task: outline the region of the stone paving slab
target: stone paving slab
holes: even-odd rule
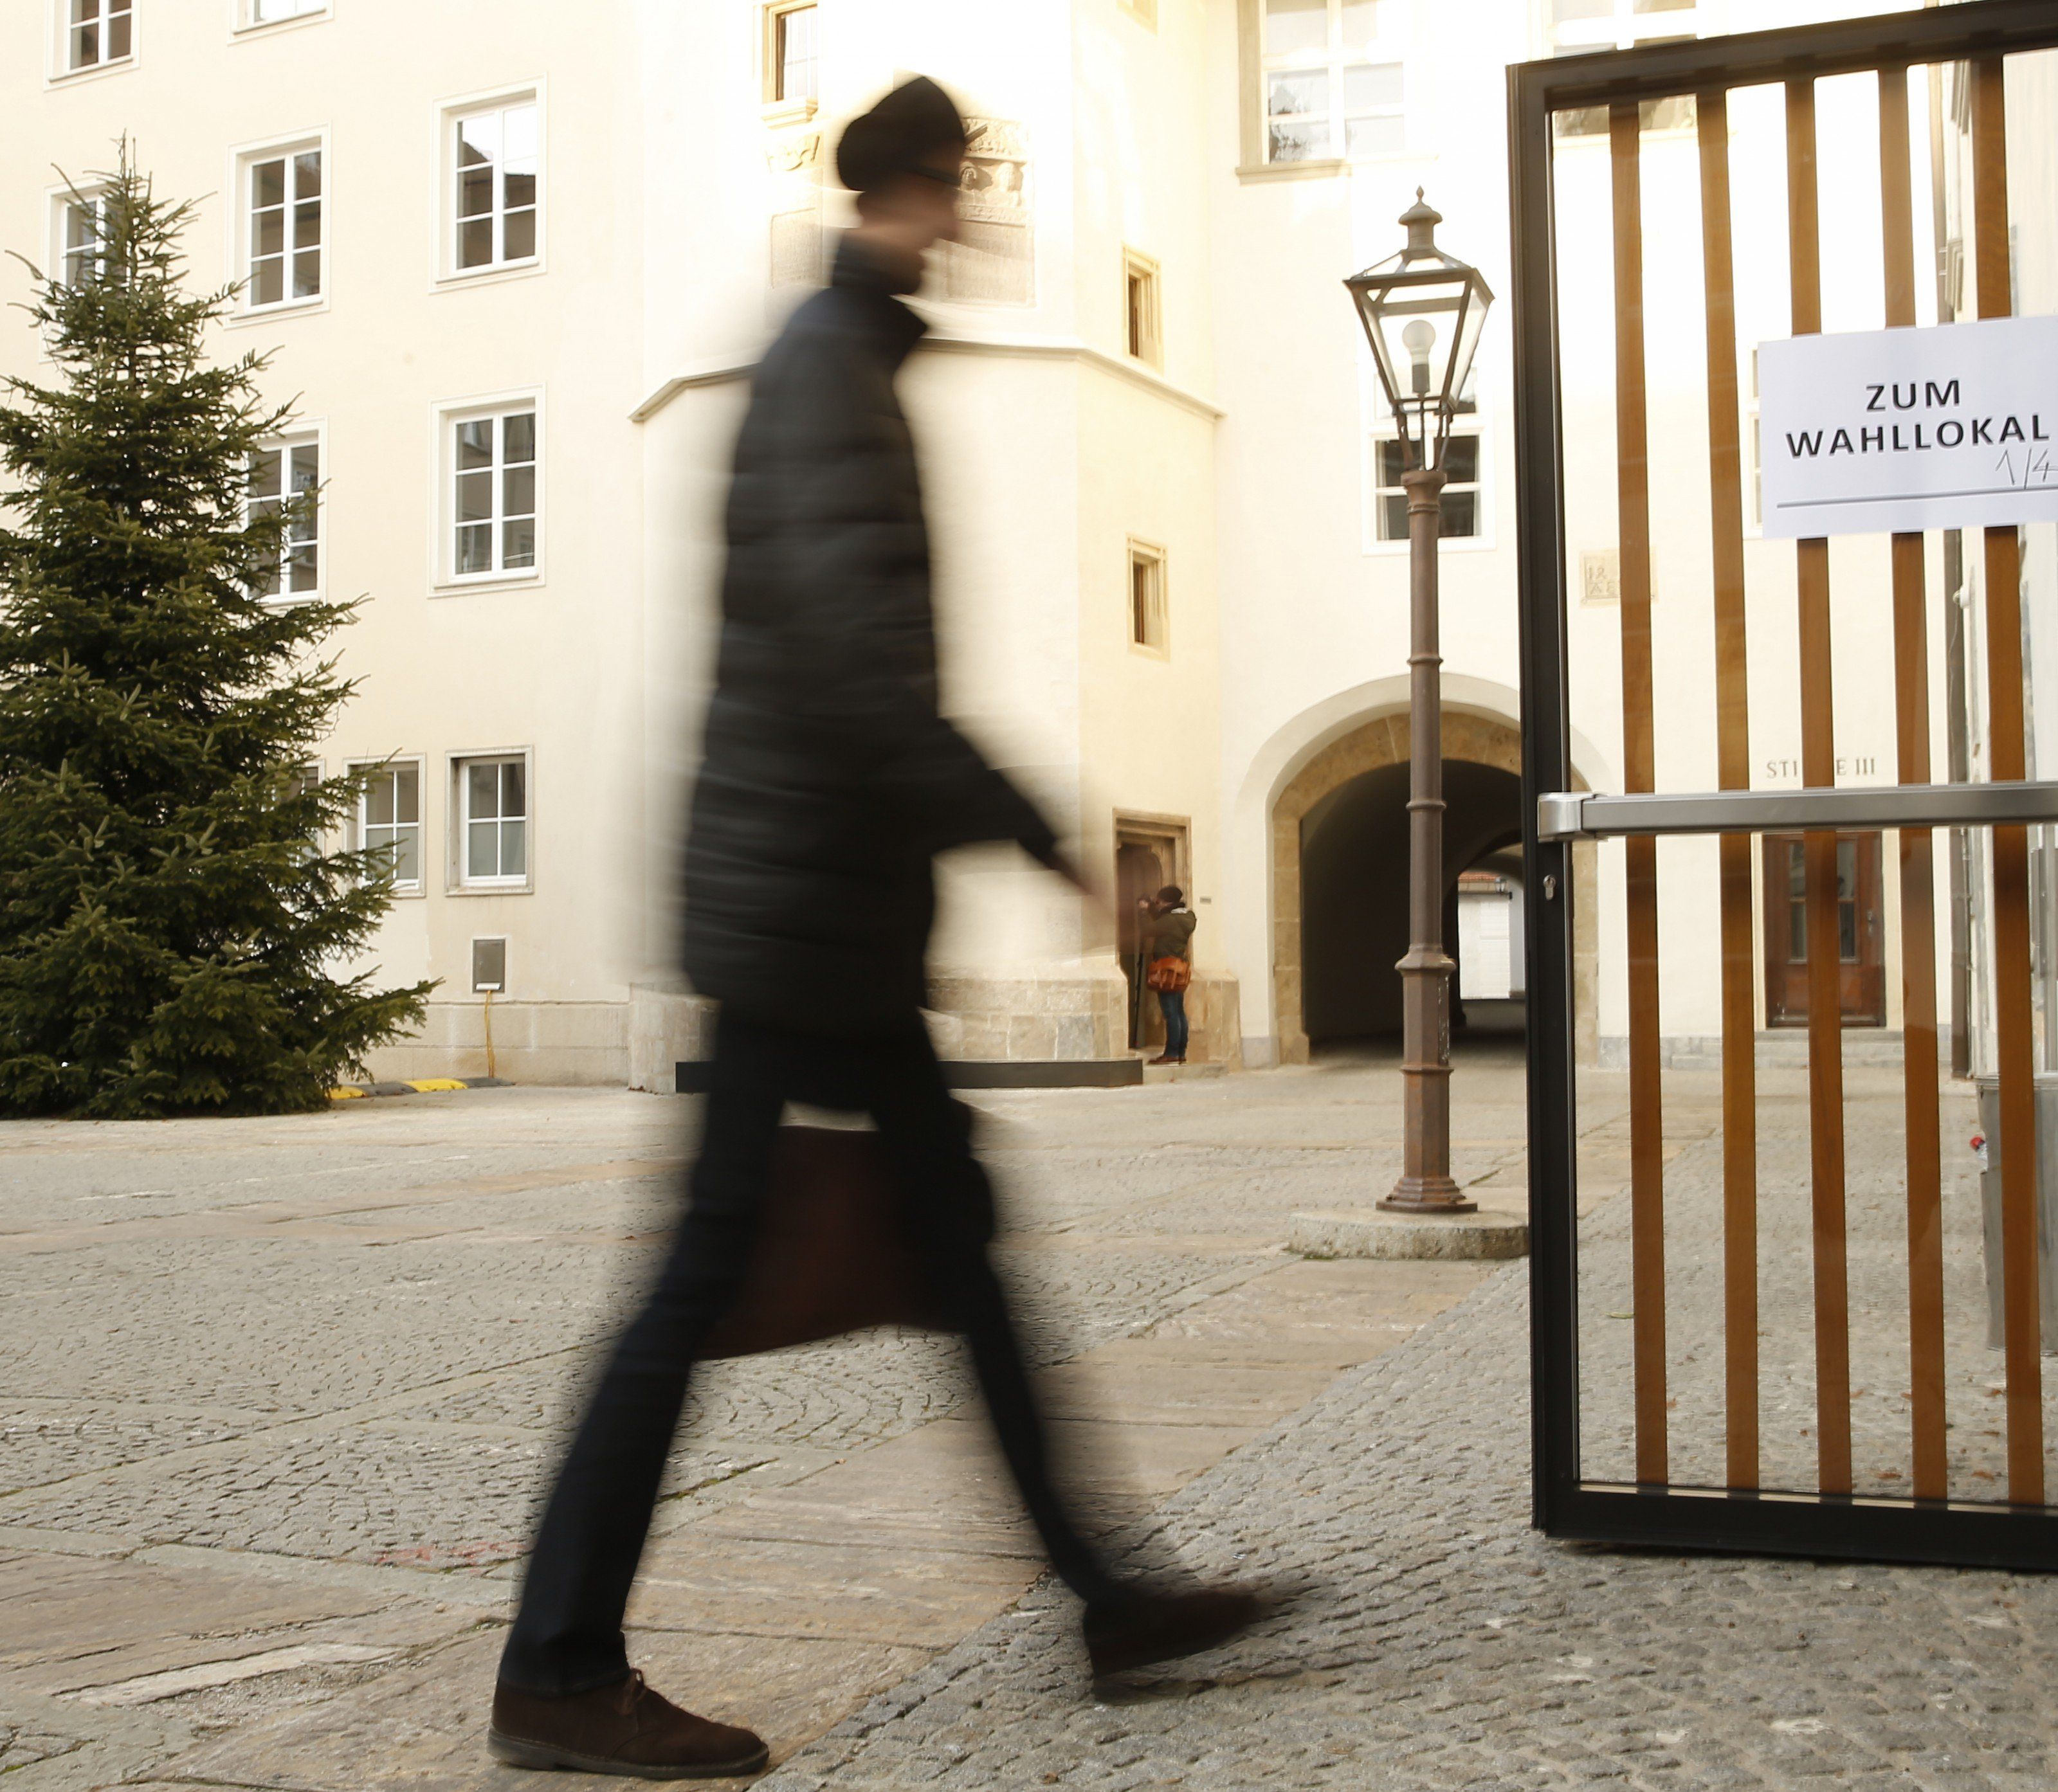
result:
[[[1119,1702],[1090,1696],[1072,1601],[1050,1585],[844,1722],[765,1782],[769,1792],[900,1792],[908,1786],[1269,1789],[1290,1784],[1408,1792],[1608,1785],[1628,1789],[1832,1786],[1901,1792],[2027,1792],[2052,1785],[2058,1724],[2058,1576],[1605,1552],[1551,1543],[1528,1528],[1525,1268],[1515,1266],[1170,1499],[1138,1540],[1201,1569],[1299,1590],[1291,1607],[1226,1650],[1144,1676]]]

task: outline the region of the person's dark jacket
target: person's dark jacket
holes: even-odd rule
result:
[[[1144,915],[1142,927],[1146,959],[1171,956],[1191,961],[1191,938],[1197,926],[1196,918],[1190,910],[1183,906]]]
[[[934,908],[931,856],[956,844],[1012,839],[1047,862],[1055,852],[1055,833],[1028,800],[939,714],[928,546],[912,439],[892,383],[925,328],[863,244],[845,239],[829,286],[800,307],[761,365],[735,453],[717,670],[685,860],[685,969],[698,992],[762,1022],[828,1033],[870,1031],[907,1019],[924,1000],[924,956]]]

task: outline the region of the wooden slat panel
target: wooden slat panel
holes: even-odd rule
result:
[[[1656,841],[1643,838],[1626,842],[1631,1133],[1633,1362],[1636,1476],[1639,1484],[1663,1484],[1669,1480],[1667,1424]],[[1631,103],[1611,109],[1614,252],[1620,606],[1625,789],[1647,792],[1655,787],[1647,454],[1639,172],[1639,108]]]
[[[1992,835],[1996,1010],[2004,1263],[2004,1322],[2009,1499],[2017,1504],[2042,1505],[2044,1497],[2040,1352],[2032,1035],[2027,831],[2022,827],[1996,827]],[[1984,530],[1984,578],[1991,778],[2021,779],[2026,774],[2018,535],[2012,526]],[[1972,117],[1977,304],[1981,318],[2003,317],[2012,312],[2002,59],[1991,57],[1973,64]]]
[[[1756,1025],[1750,842],[1748,836],[1729,835],[1718,841],[1722,1029],[1724,1342],[1726,1483],[1736,1489],[1759,1485],[1758,1331],[1754,1036]],[[1748,788],[1750,773],[1743,518],[1726,93],[1718,89],[1698,96],[1707,362],[1718,781],[1722,788]]]
[[[1912,1489],[1918,1499],[1948,1497],[1934,863],[1931,831],[1910,828],[1899,834],[1901,926],[1909,1293]],[[1892,542],[1898,775],[1903,783],[1927,783],[1930,778],[1927,620],[1922,535],[1896,533]],[[1885,323],[1891,327],[1917,323],[1907,69],[1888,66],[1878,73]]]
[[[1831,1494],[1851,1491],[1849,1322],[1836,836],[1811,832],[1804,841],[1819,1490]],[[1828,543],[1817,538],[1797,543],[1803,784],[1832,786],[1835,775]],[[1792,331],[1797,335],[1820,331],[1819,230],[1814,96],[1812,81],[1799,81],[1786,89]]]

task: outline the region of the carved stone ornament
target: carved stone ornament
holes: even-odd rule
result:
[[[766,152],[767,165],[775,172],[793,172],[816,168],[820,164],[823,133],[817,129],[793,133],[776,139]]]

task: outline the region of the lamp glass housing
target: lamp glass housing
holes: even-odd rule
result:
[[[1492,295],[1479,271],[1447,255],[1433,244],[1433,226],[1441,220],[1419,200],[1400,220],[1409,228],[1410,243],[1397,255],[1346,280],[1371,347],[1386,402],[1394,414],[1409,468],[1432,470],[1440,466],[1456,401],[1464,386]]]

